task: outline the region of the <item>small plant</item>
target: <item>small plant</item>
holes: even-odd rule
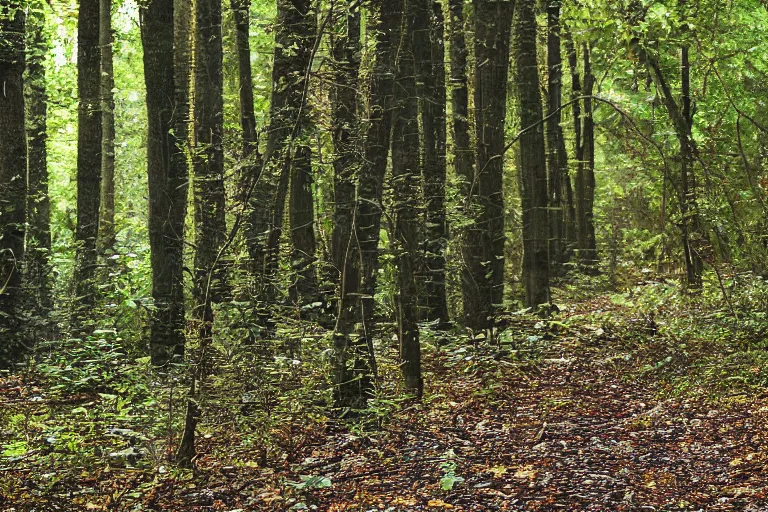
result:
[[[465,480],[463,477],[456,475],[457,464],[453,459],[455,456],[453,450],[448,450],[446,455],[447,459],[439,465],[443,474],[440,480],[440,486],[442,490],[449,491],[453,489],[456,484],[460,484]]]

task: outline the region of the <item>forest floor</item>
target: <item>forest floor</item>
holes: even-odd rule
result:
[[[507,331],[518,333],[516,344],[447,346],[425,352],[426,388],[425,399],[391,402],[379,425],[328,420],[309,422],[291,431],[289,447],[263,468],[256,452],[238,446],[235,434],[224,429],[202,438],[194,471],[108,463],[87,467],[76,464],[52,485],[43,485],[40,475],[51,472],[33,456],[0,458],[0,508],[5,511],[101,510],[226,511],[311,510],[326,511],[493,510],[698,511],[768,511],[768,394],[763,393],[766,360],[743,355],[735,358],[716,354],[728,340],[713,342],[666,330],[664,318],[643,316],[604,296],[581,303],[562,313],[554,328],[532,319],[513,321]],[[14,376],[0,382],[0,407],[13,408],[44,392]],[[677,322],[692,322],[705,314],[692,308],[687,313],[675,312]],[[94,397],[74,395],[63,407],[76,408]],[[742,384],[757,375],[748,385],[724,385],[724,381],[738,375]]]

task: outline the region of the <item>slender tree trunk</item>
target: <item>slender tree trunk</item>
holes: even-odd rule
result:
[[[549,302],[549,281],[548,250],[549,228],[547,208],[547,177],[544,128],[542,124],[542,107],[537,59],[535,5],[535,0],[517,0],[514,27],[516,38],[516,64],[517,92],[521,127],[536,126],[536,128],[526,131],[520,138],[520,153],[519,157],[522,188],[521,192],[523,231],[523,281],[525,292],[525,305],[533,308]]]
[[[581,79],[578,67],[578,56],[570,33],[565,30],[564,35],[566,52],[570,70],[572,87],[570,97],[572,107],[574,147],[574,159],[578,167],[582,162],[584,153],[581,138],[581,102],[577,99],[582,95],[581,84]],[[567,218],[566,227],[566,236],[569,254],[572,254],[573,250],[578,247],[578,219],[575,204],[574,190],[569,176],[568,180],[564,180]]]
[[[113,36],[111,11],[112,5],[112,0],[100,0],[100,23],[99,32],[101,52],[101,84],[102,106],[102,152],[101,156],[102,172],[101,195],[101,209],[99,241],[99,249],[102,255],[112,250],[115,244],[115,105],[113,90],[115,84],[113,65]]]
[[[475,24],[475,58],[476,62],[475,115],[477,142],[476,167],[467,198],[468,213],[475,219],[464,238],[463,256],[467,267],[463,277],[464,316],[467,326],[476,331],[491,328],[494,316],[503,299],[504,261],[504,232],[503,167],[504,127],[506,116],[507,84],[509,65],[510,35],[514,1],[474,0]]]
[[[233,13],[235,22],[237,51],[238,57],[240,112],[240,118],[243,142],[243,157],[248,158],[258,151],[258,140],[254,105],[253,82],[251,65],[250,30],[250,14],[251,0],[231,0],[231,9]],[[249,164],[247,172],[259,172],[250,165]],[[252,164],[259,164],[258,160]]]
[[[183,291],[183,252],[187,194],[188,168],[183,148],[186,134],[186,101],[177,91],[188,78],[187,74],[176,75],[174,44],[174,0],[152,0],[143,11],[142,27],[148,122],[147,150],[149,194],[149,235],[153,281],[152,290],[155,308],[151,323],[150,350],[152,363],[157,366],[165,366],[174,356],[183,356],[185,341],[185,325]]]
[[[548,73],[547,96],[547,152],[550,228],[549,256],[552,276],[559,276],[565,273],[564,264],[567,260],[567,239],[566,235],[568,218],[567,213],[567,188],[565,183],[569,181],[567,155],[561,126],[562,68],[560,28],[560,18],[561,0],[549,0],[547,7],[548,30],[547,35],[547,65]]]
[[[355,180],[360,159],[359,150],[358,96],[361,43],[360,39],[361,21],[360,12],[354,0],[347,0],[346,9],[340,10],[334,22],[336,36],[332,41],[332,53],[334,61],[334,88],[332,92],[332,133],[335,153],[334,160],[334,218],[331,245],[331,258],[332,264],[339,277],[339,308],[335,330],[338,336],[348,337],[355,322],[355,301],[346,297],[359,291],[359,255],[354,237],[355,205]]]
[[[219,299],[223,289],[223,273],[217,260],[226,235],[224,175],[223,124],[222,15],[221,0],[196,0],[196,13],[197,39],[195,48],[194,103],[194,148],[193,153],[196,245],[195,258],[195,300],[202,319],[212,318],[211,304]]]
[[[396,113],[393,121],[392,146],[392,181],[395,224],[394,228],[396,263],[398,278],[397,311],[398,333],[400,345],[401,368],[406,388],[415,392],[420,397],[423,390],[418,322],[418,288],[416,280],[418,245],[418,213],[420,198],[419,189],[421,184],[419,118],[419,95],[417,91],[415,49],[418,44],[426,44],[426,50],[430,51],[428,23],[417,25],[413,21],[424,22],[422,6],[418,5],[421,0],[406,0],[407,8],[401,27],[401,40],[396,63],[395,88]],[[430,131],[425,130],[425,159],[428,165],[434,165],[436,159],[434,131],[430,125]]]
[[[331,246],[331,261],[340,278],[338,310],[334,336],[335,365],[334,370],[335,389],[333,402],[340,407],[353,407],[360,404],[366,396],[370,382],[370,369],[368,365],[367,347],[358,347],[350,344],[350,336],[359,317],[357,295],[360,289],[360,256],[355,235],[355,182],[360,159],[360,128],[357,115],[361,40],[361,16],[355,0],[348,0],[344,10],[340,9],[334,24],[338,35],[332,42],[332,52],[334,60],[334,88],[332,94],[333,139],[335,152],[334,163],[334,223]],[[355,361],[351,372],[347,365],[349,360]],[[365,370],[358,376],[353,374],[356,369]]]
[[[445,253],[447,245],[447,228],[445,195],[446,173],[446,84],[444,38],[444,21],[441,3],[431,0],[416,0],[413,11],[413,49],[415,58],[420,120],[423,146],[423,192],[426,205],[423,250],[424,254],[423,269],[425,280],[424,307],[426,320],[437,323],[438,327],[445,327],[449,321],[445,283]]]
[[[49,47],[45,31],[45,3],[41,0],[33,3],[33,8],[29,10],[27,37],[28,41],[26,93],[27,134],[28,156],[27,189],[27,222],[25,258],[26,262],[26,286],[31,290],[37,314],[44,319],[53,309],[52,270],[50,263],[51,240],[50,205],[48,181],[47,156],[47,109],[48,101],[45,68],[45,60]]]
[[[461,186],[461,197],[466,199],[465,206],[471,206],[471,192],[474,180],[474,153],[471,145],[469,120],[467,62],[467,51],[464,28],[464,0],[449,0],[451,64],[450,70],[454,169]],[[464,320],[465,325],[471,325],[471,307],[466,306],[473,304],[476,293],[473,275],[473,267],[465,264],[462,268],[462,286],[465,313]],[[462,254],[466,261],[471,261],[472,251],[462,239],[469,233],[462,229],[458,235],[462,242]],[[470,207],[463,213],[469,217],[472,211]]]
[[[0,0],[0,83],[3,87],[0,97],[0,231],[0,277],[2,284],[0,291],[0,336],[3,340],[0,345],[0,368],[9,368],[21,358],[23,345],[21,337],[22,325],[19,315],[19,301],[22,289],[22,263],[24,259],[24,249],[26,198],[27,148],[25,133],[24,91],[25,47],[25,24],[24,13],[19,3],[13,0]]]
[[[593,209],[594,205],[595,180],[594,173],[594,135],[593,104],[592,97],[594,85],[594,77],[591,71],[590,45],[586,43],[582,47],[584,74],[583,93],[584,97],[583,104],[584,108],[581,124],[581,158],[578,164],[576,179],[576,208],[578,239],[579,261],[582,268],[586,273],[593,273],[597,271],[597,257]]]
[[[77,198],[77,217],[76,238],[77,246],[76,265],[74,274],[76,295],[73,318],[76,329],[80,329],[86,316],[96,302],[95,275],[97,264],[97,238],[99,230],[99,221],[101,186],[102,121],[101,104],[101,53],[99,43],[100,9],[100,0],[81,0],[78,18],[78,91],[79,98],[78,119]]]

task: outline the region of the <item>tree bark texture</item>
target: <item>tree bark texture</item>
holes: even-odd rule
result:
[[[523,231],[523,262],[522,277],[525,293],[525,305],[533,308],[549,302],[549,268],[548,245],[549,235],[546,156],[544,127],[542,123],[542,105],[537,60],[535,0],[517,0],[516,5],[515,22],[517,95],[522,127],[536,126],[521,135],[519,159],[522,188],[521,192]]]
[[[462,253],[466,267],[463,273],[462,286],[465,322],[475,332],[492,327],[494,315],[503,298],[504,260],[504,204],[502,187],[504,134],[509,66],[510,36],[514,1],[474,0],[475,24],[475,57],[476,63],[474,100],[477,144],[475,170],[469,185],[467,201],[467,213],[474,221],[465,234]]]
[[[25,111],[23,74],[25,67],[25,17],[19,2],[11,0],[0,0],[0,82],[3,88],[0,97],[0,231],[0,287],[0,336],[2,340],[0,347],[0,368],[9,368],[23,356],[20,332],[19,301],[22,291],[26,203],[27,146],[25,138]]]
[[[115,86],[113,59],[113,44],[114,36],[112,28],[112,0],[100,0],[100,23],[101,71],[102,117],[102,152],[101,156],[102,172],[101,195],[101,209],[99,243],[99,251],[104,254],[114,249],[115,241],[115,105],[113,90]]]
[[[596,245],[594,218],[594,203],[595,181],[594,171],[595,161],[595,152],[593,106],[592,97],[595,79],[591,69],[591,49],[589,43],[584,43],[582,47],[583,63],[583,110],[581,122],[581,157],[578,162],[575,188],[576,196],[575,205],[577,220],[578,244],[578,255],[579,263],[583,271],[587,273],[596,273],[598,263]]]
[[[186,131],[186,100],[178,94],[178,90],[189,78],[187,73],[176,74],[174,43],[175,13],[174,0],[151,0],[143,11],[142,24],[142,38],[144,50],[144,66],[147,95],[148,132],[147,145],[149,197],[149,235],[153,284],[152,288],[155,310],[151,323],[150,352],[153,365],[164,366],[175,356],[183,356],[185,341],[185,315],[183,291],[183,263],[184,229],[188,184],[188,169],[184,146]]]
[[[423,260],[421,264],[425,282],[423,306],[425,310],[422,317],[442,327],[447,325],[449,319],[445,283],[445,255],[448,235],[447,230],[445,191],[446,179],[446,84],[444,38],[444,20],[441,3],[431,0],[416,0],[412,10],[413,22],[412,40],[415,63],[421,131],[423,166],[422,164],[423,193],[425,202],[424,229],[422,246]]]
[[[76,233],[77,249],[75,273],[75,285],[76,295],[73,318],[76,329],[80,329],[83,318],[96,301],[96,294],[94,281],[97,264],[97,240],[99,229],[101,186],[102,121],[101,102],[101,55],[99,35],[100,17],[100,0],[81,0],[78,18],[78,93],[79,97],[78,118],[77,197],[77,220]]]
[[[426,44],[426,51],[430,50],[428,27],[426,23],[418,25],[413,21],[423,22],[423,12],[418,0],[406,0],[406,14],[402,19],[400,44],[396,64],[395,87],[396,112],[393,119],[392,142],[391,146],[395,252],[398,288],[396,303],[401,366],[406,388],[421,396],[423,389],[418,321],[418,298],[419,292],[416,279],[418,264],[419,211],[421,179],[419,118],[419,97],[417,83],[417,63],[415,57],[417,44]],[[434,132],[425,130],[425,165],[434,164],[436,159]],[[426,32],[427,38],[421,37]]]
[[[47,111],[48,101],[45,66],[45,58],[49,45],[45,31],[45,6],[43,0],[33,3],[27,21],[27,79],[25,83],[27,141],[28,149],[27,194],[27,220],[25,262],[26,271],[25,286],[29,289],[38,315],[45,318],[53,308],[52,269],[50,264],[51,242],[51,229],[49,187],[49,178],[47,166]]]

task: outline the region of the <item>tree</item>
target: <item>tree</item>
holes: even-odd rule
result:
[[[78,143],[77,172],[77,223],[75,236],[77,244],[75,275],[76,302],[73,318],[76,328],[80,328],[89,308],[95,304],[96,297],[95,284],[95,273],[97,265],[97,240],[99,229],[99,221],[101,186],[102,120],[101,95],[101,54],[99,34],[100,18],[100,0],[81,0],[78,18]]]
[[[444,39],[444,22],[441,3],[430,0],[416,0],[412,10],[413,22],[412,38],[417,82],[417,92],[423,147],[423,163],[422,167],[423,191],[425,203],[423,252],[424,256],[422,265],[426,280],[425,287],[425,319],[444,327],[449,320],[445,284],[445,255],[448,234],[447,229],[445,192],[446,178],[446,90]]]
[[[22,288],[22,263],[24,259],[24,250],[26,195],[27,146],[25,138],[24,86],[23,74],[25,67],[25,16],[20,4],[12,0],[0,0],[0,82],[3,86],[3,92],[0,96],[0,231],[0,269],[3,284],[0,290],[0,331],[4,341],[0,348],[0,367],[7,368],[17,361],[21,354],[20,317],[19,304]]]
[[[517,94],[521,127],[535,127],[521,134],[519,161],[522,187],[521,194],[523,219],[523,281],[525,292],[525,305],[533,308],[549,302],[549,272],[548,243],[549,235],[547,187],[547,174],[545,152],[545,142],[537,58],[535,6],[534,0],[517,0],[514,27],[516,43],[515,53]]]
[[[53,294],[52,269],[50,264],[51,248],[51,223],[47,160],[47,113],[48,99],[45,68],[46,55],[49,50],[49,44],[45,28],[45,1],[36,1],[30,6],[27,22],[27,77],[25,84],[28,158],[27,181],[27,220],[25,261],[26,271],[26,286],[32,295],[37,314],[41,317],[47,317],[53,307]]]
[[[681,98],[680,105],[675,98],[657,57],[651,55],[638,37],[631,40],[631,48],[648,71],[662,99],[673,125],[679,145],[680,159],[680,170],[676,186],[681,217],[680,228],[688,286],[692,288],[700,288],[702,284],[703,260],[693,240],[702,236],[698,210],[694,164],[695,164],[695,145],[692,135],[693,118],[691,111],[690,72],[689,49],[684,45],[680,48]]]
[[[335,13],[331,42],[334,70],[334,85],[331,98],[332,120],[332,133],[334,149],[334,196],[333,229],[331,239],[331,263],[339,283],[339,301],[335,331],[343,342],[353,330],[357,311],[355,295],[359,290],[359,278],[360,264],[355,237],[355,184],[360,156],[360,124],[358,120],[358,96],[361,43],[360,37],[361,25],[360,9],[354,0],[347,0],[346,9],[340,9]],[[342,357],[341,364],[346,364]]]
[[[595,181],[594,171],[595,163],[595,152],[593,102],[592,98],[595,79],[591,69],[591,48],[589,43],[582,44],[583,66],[583,112],[581,122],[581,157],[578,162],[576,177],[576,198],[575,205],[577,220],[578,246],[578,256],[581,268],[589,274],[597,271],[597,257],[594,218],[594,203]]]
[[[99,38],[101,50],[101,86],[102,108],[102,148],[101,159],[102,171],[101,194],[101,208],[99,242],[99,248],[102,253],[113,250],[115,242],[115,104],[113,89],[115,88],[113,58],[113,42],[114,36],[112,28],[112,0],[101,0],[100,14]]]
[[[547,4],[547,122],[546,126],[549,210],[550,221],[549,246],[550,270],[553,277],[564,273],[564,264],[568,258],[568,233],[573,232],[575,219],[569,215],[569,198],[572,204],[567,156],[561,123],[562,87],[562,69],[560,23],[561,0],[549,0]]]
[[[421,179],[420,159],[419,108],[416,75],[415,49],[418,44],[426,42],[429,51],[429,41],[418,35],[425,33],[429,35],[419,0],[406,0],[406,9],[400,27],[401,41],[396,62],[395,93],[396,113],[394,117],[392,133],[392,177],[394,220],[394,234],[398,289],[396,304],[401,367],[406,387],[421,396],[423,389],[418,321],[418,290],[416,279],[417,260],[419,191]],[[425,129],[425,153],[435,159],[434,131],[430,132]],[[422,21],[422,25],[415,25],[414,20]]]
[[[176,91],[183,88],[189,78],[184,69],[175,62],[174,43],[174,0],[151,0],[142,11],[142,40],[144,51],[144,66],[147,95],[148,132],[147,137],[147,166],[149,189],[149,238],[151,251],[152,291],[155,308],[151,324],[150,351],[153,365],[165,366],[174,356],[183,356],[185,343],[185,317],[183,279],[184,224],[186,215],[188,183],[188,167],[183,148],[186,131],[186,99]]]
[[[370,5],[371,32],[376,38],[368,104],[367,125],[364,129],[363,152],[357,186],[357,198],[354,217],[354,238],[359,252],[360,264],[358,282],[360,290],[348,290],[342,297],[340,312],[349,307],[347,301],[356,300],[360,323],[360,332],[356,339],[337,329],[334,335],[334,344],[336,359],[334,371],[335,403],[337,407],[363,407],[371,394],[376,368],[376,363],[373,348],[373,314],[382,208],[382,192],[391,139],[394,84],[394,63],[399,41],[404,5],[403,0],[388,3],[384,0],[373,0]]]
[[[462,252],[466,267],[463,273],[462,285],[465,324],[476,332],[491,327],[495,313],[503,298],[504,260],[504,203],[502,183],[503,171],[504,128],[506,115],[507,83],[509,68],[510,35],[514,2],[509,0],[494,1],[486,0],[474,0],[475,28],[475,86],[474,95],[477,144],[475,169],[466,200],[473,223],[466,231]]]

